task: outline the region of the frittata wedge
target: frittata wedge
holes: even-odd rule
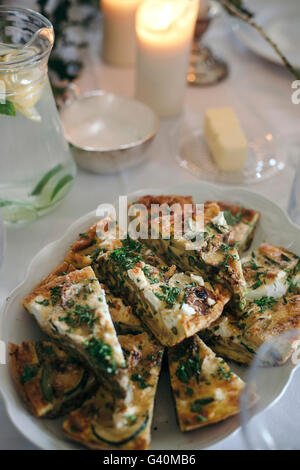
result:
[[[91,265],[92,266],[100,253],[114,249],[120,246],[120,234],[118,226],[116,226],[114,221],[109,216],[100,220],[95,224],[87,229],[86,231],[79,234],[79,237],[70,248],[65,258],[65,262],[74,266],[75,268],[80,269]]]
[[[229,244],[232,245],[236,244],[240,256],[244,251],[248,250],[254,237],[255,231],[260,219],[260,213],[254,210],[245,208],[237,205],[226,203],[219,200],[217,203],[224,214],[225,219],[230,229]]]
[[[142,243],[130,239],[126,239],[122,241],[122,248],[100,255],[97,260],[97,270],[111,290],[133,305],[136,313],[163,345],[168,346],[175,345],[186,337],[191,336],[200,330],[205,328],[221,315],[225,304],[230,300],[230,294],[222,286],[215,284],[213,288],[210,283],[204,281],[202,277],[192,274],[187,274],[176,272],[176,267],[154,266],[148,262],[156,257]]]
[[[71,413],[63,424],[63,430],[68,437],[89,447],[95,449],[143,450],[149,447],[151,436],[150,432],[157,384],[160,372],[163,349],[147,332],[136,334],[127,334],[118,336],[124,352],[126,359],[132,392],[132,400],[121,408],[116,408],[111,394],[100,388],[94,397],[89,400],[79,409]]]
[[[244,383],[238,376],[233,373],[223,359],[216,357],[215,353],[203,343],[204,342],[196,335],[171,348],[168,351],[169,367],[173,394],[176,404],[177,415],[181,431],[190,431],[225,419],[239,412],[239,398],[244,387]]]
[[[39,418],[55,418],[65,415],[74,409],[79,407],[97,388],[97,384],[94,374],[87,369],[76,359],[57,346],[54,342],[46,341],[40,341],[36,342],[23,342],[21,345],[11,344],[9,349],[11,370],[19,391],[25,401],[33,414]]]
[[[269,340],[278,338],[280,334],[284,333],[291,330],[300,328],[300,295],[291,295],[279,299],[264,297],[251,302],[241,318],[237,320],[235,315],[227,313],[223,315],[207,330],[201,335],[203,338],[216,353],[221,355],[226,358],[234,360],[239,363],[250,364],[259,347],[265,342]],[[295,335],[290,342],[284,341],[283,343],[278,340],[274,349],[271,353],[270,357],[266,359],[266,364],[273,365],[280,365],[285,363],[291,355],[293,351],[293,343],[297,338]]]
[[[258,299],[264,296],[279,298],[285,295],[288,291],[293,277],[297,268],[300,258],[286,249],[281,247],[276,247],[264,242],[259,247],[257,251],[252,251],[247,257],[242,260],[243,271],[248,290],[247,295],[248,300]]]
[[[38,286],[24,299],[23,304],[28,311],[34,316],[41,329],[55,341],[75,354],[93,370],[97,378],[113,391],[116,395],[126,398],[128,391],[128,379],[124,356],[116,335],[105,297],[105,293],[95,276],[94,272],[89,266],[81,270],[74,271],[62,276],[58,276],[48,283]]]
[[[209,342],[209,344],[217,353],[241,363],[250,364],[258,348],[265,342],[291,329],[300,327],[300,297],[295,286],[294,280],[297,275],[297,271],[299,264],[299,257],[286,249],[263,243],[257,250],[252,252],[243,261],[243,271],[248,287],[247,302],[243,313],[237,321],[236,312],[226,309],[224,313],[203,335]],[[269,364],[281,364],[287,361],[293,351],[292,342],[281,345],[278,341],[278,348],[269,359]]]
[[[148,238],[143,240],[150,248],[154,250],[169,263],[174,263],[181,271],[191,271],[205,277],[209,276],[212,281],[223,283],[233,293],[233,301],[242,307],[246,296],[246,284],[243,276],[240,257],[236,247],[229,244],[230,230],[222,212],[217,203],[205,203],[204,208],[203,228],[200,222],[201,214],[195,212],[184,219],[181,214],[174,214],[159,216],[155,219],[148,220]]]

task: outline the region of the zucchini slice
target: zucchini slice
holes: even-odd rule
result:
[[[112,439],[113,436],[109,437],[109,430],[102,428],[99,426],[97,430],[94,424],[91,425],[91,429],[94,436],[99,440],[105,444],[109,446],[120,447],[125,445],[134,440],[145,428],[149,420],[149,415],[147,412],[146,417],[140,417],[140,418],[134,427],[133,433],[132,430],[132,426],[128,428],[128,433],[129,435],[120,440],[116,440]],[[114,428],[113,431],[117,431]]]

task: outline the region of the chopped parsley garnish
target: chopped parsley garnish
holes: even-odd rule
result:
[[[79,233],[79,236],[80,238],[89,239],[89,235],[85,232],[83,233]]]
[[[278,299],[271,297],[263,296],[262,298],[254,300],[254,303],[259,307],[261,312],[266,312],[264,311],[268,308],[272,308],[274,304],[278,302]]]
[[[142,258],[139,253],[141,249],[141,243],[137,241],[128,238],[122,241],[122,247],[116,249],[109,254],[109,257],[118,263],[123,269],[128,270],[133,268],[136,263],[140,262]]]
[[[172,308],[175,304],[181,291],[182,290],[178,287],[172,287],[165,285],[161,285],[160,288],[162,290],[163,294],[162,294],[155,292],[155,296],[166,303],[169,308]]]
[[[257,272],[254,277],[254,278],[256,282],[251,286],[253,288],[251,289],[256,289],[261,286],[264,283],[265,279],[266,274],[267,276],[267,271],[263,271],[261,272]],[[263,275],[263,281],[261,278]]]
[[[56,305],[59,300],[61,297],[61,290],[60,286],[56,286],[51,288],[50,289],[50,294],[52,305]]]
[[[197,418],[198,422],[202,422],[207,421],[207,418],[201,415],[198,415]]]
[[[140,389],[144,389],[150,386],[147,384],[145,378],[140,374],[136,373],[132,375],[131,378],[132,381],[137,382],[138,385]]]
[[[49,306],[50,304],[49,300],[47,299],[45,299],[41,301],[35,301],[35,303],[45,306]]]
[[[293,280],[290,280],[289,283],[289,292],[292,293],[295,291],[298,285],[298,284],[293,282]]]
[[[31,380],[36,376],[38,372],[38,368],[35,366],[30,366],[27,362],[24,367],[24,369],[21,376],[21,382],[23,385],[27,382]]]
[[[76,327],[85,324],[89,327],[91,328],[96,320],[95,315],[95,309],[90,308],[87,304],[83,306],[78,304],[77,303],[74,310],[72,311],[67,312],[67,315],[63,317],[59,317],[59,320],[64,322],[68,325],[72,327]]]
[[[239,211],[235,216],[230,210],[226,209],[224,212],[224,216],[227,223],[229,225],[233,226],[240,222],[242,218],[242,211]]]
[[[215,398],[209,397],[206,398],[198,399],[193,402],[190,409],[191,409],[192,412],[201,413],[202,411],[203,406],[204,406],[213,402]]]
[[[149,267],[148,266],[144,266],[142,269],[142,270],[148,279],[149,279],[150,283],[150,284],[154,284],[159,282],[159,279],[157,278],[152,277],[152,275]]]
[[[185,394],[189,396],[193,396],[194,394],[194,392],[192,388],[188,387],[185,392]]]
[[[207,226],[212,228],[213,229],[218,233],[221,234],[223,233],[221,229],[220,229],[218,225],[212,222],[209,222],[207,225]]]
[[[92,261],[95,262],[99,255],[99,254],[103,251],[99,248],[95,250],[91,256]]]
[[[200,359],[201,358],[199,356],[191,357],[186,360],[187,361],[180,360],[180,362],[178,366],[176,371],[176,375],[179,380],[184,383],[188,383],[191,378],[191,377],[195,377],[197,381],[198,381],[201,371]]]
[[[231,249],[231,246],[225,243],[222,243],[221,247],[220,247],[222,251],[227,251]]]
[[[112,359],[113,353],[111,346],[105,343],[97,338],[94,337],[86,342],[86,349],[89,355],[96,360],[100,367],[105,370],[109,374],[114,375],[116,370],[116,361]]]
[[[128,420],[129,424],[130,425],[134,425],[136,423],[137,417],[136,415],[125,415],[125,418]]]
[[[217,371],[217,373],[219,377],[220,380],[225,380],[229,382],[230,382],[232,374],[230,370],[226,371],[226,370],[223,365],[220,365]]]

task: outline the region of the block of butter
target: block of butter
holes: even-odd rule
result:
[[[205,114],[204,127],[204,134],[207,144],[214,159],[218,167],[224,171],[240,171],[244,168],[248,151],[248,146],[246,138],[241,128],[235,112],[232,108],[228,107],[218,108],[208,109]]]

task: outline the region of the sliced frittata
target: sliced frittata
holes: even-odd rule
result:
[[[258,249],[243,260],[243,270],[248,287],[247,302],[243,313],[237,321],[236,313],[226,309],[224,314],[205,332],[203,336],[217,353],[241,363],[250,364],[257,350],[264,342],[277,337],[281,334],[291,329],[300,327],[300,298],[295,281],[300,258],[284,248],[276,247],[263,243]],[[293,351],[292,342],[281,345],[278,341],[278,348],[269,359],[269,364],[281,364],[287,361]]]
[[[260,299],[263,296],[279,298],[285,295],[288,291],[300,258],[286,249],[281,247],[276,247],[264,242],[259,247],[257,251],[252,251],[247,257],[242,260],[243,271],[246,281],[248,290],[247,295],[248,300]]]
[[[221,315],[224,305],[230,300],[230,294],[222,286],[215,284],[214,287],[197,275],[177,272],[175,266],[168,267],[150,264],[152,260],[156,259],[155,255],[140,242],[125,238],[122,242],[122,248],[100,255],[97,260],[97,271],[111,290],[135,307],[135,312],[149,328],[157,339],[165,346],[171,346],[205,328]]]
[[[291,330],[300,328],[300,295],[288,295],[277,300],[273,297],[263,297],[250,302],[247,307],[247,309],[238,321],[234,315],[227,312],[223,315],[207,330],[201,335],[204,339],[213,349],[217,353],[228,359],[231,359],[244,364],[250,364],[259,347],[265,342],[269,340],[278,338],[280,334],[284,333]],[[271,352],[270,357],[266,359],[266,364],[275,365],[280,365],[286,362],[293,352],[293,341],[297,339],[295,334],[290,342],[285,341],[276,343],[276,348]]]
[[[119,228],[111,218],[107,217],[100,220],[84,232],[80,233],[78,238],[69,250],[65,258],[65,262],[73,265],[75,268],[80,269],[88,266],[93,265],[100,253],[117,248],[120,244],[119,240],[120,236]]]
[[[48,283],[37,286],[23,301],[23,305],[35,318],[40,328],[54,340],[75,354],[93,370],[97,378],[113,391],[117,395],[125,398],[128,391],[128,379],[124,356],[116,334],[106,301],[105,294],[90,266],[83,269],[71,272],[65,275],[56,277]]]
[[[196,335],[171,348],[168,351],[169,366],[172,390],[176,404],[177,415],[181,431],[190,431],[225,419],[239,412],[239,398],[244,387],[244,383],[238,376],[233,373],[223,359],[216,357],[215,353],[203,343],[204,342]]]
[[[130,381],[130,385],[133,393],[131,401],[121,408],[114,401],[111,394],[100,388],[94,397],[89,400],[79,409],[72,412],[63,424],[63,429],[68,437],[89,447],[95,449],[143,450],[148,448],[151,440],[151,427],[156,390],[160,372],[163,350],[160,344],[156,342],[154,338],[146,332],[141,333],[118,335],[125,355]],[[121,324],[126,323],[126,319],[122,319]],[[133,327],[136,327],[134,318]]]
[[[225,219],[230,229],[229,244],[232,245],[236,244],[238,251],[240,255],[245,251],[249,249],[255,233],[256,228],[260,219],[260,213],[254,210],[245,208],[237,205],[226,203],[219,200],[217,203],[224,214]]]
[[[40,341],[36,342],[24,342],[20,345],[10,344],[10,362],[12,373],[19,391],[33,414],[39,418],[55,418],[66,414],[78,407],[96,390],[97,384],[94,374],[87,369],[76,359],[59,347],[54,342],[48,341]]]
[[[140,198],[128,206],[129,218],[131,220],[138,217],[142,221],[147,223],[150,217],[154,218],[161,216],[168,215],[170,212],[181,215],[186,211],[186,213],[192,213],[194,209],[194,204],[191,196],[169,195],[145,195]]]
[[[174,263],[181,271],[190,271],[205,277],[209,276],[211,280],[223,283],[232,292],[234,301],[242,307],[246,294],[246,285],[242,270],[240,258],[237,248],[229,243],[230,235],[230,229],[217,203],[205,203],[204,208],[204,215],[202,227],[201,222],[201,213],[194,212],[183,220],[181,213],[159,216],[155,219],[148,220],[148,237],[144,241],[150,248],[156,250],[157,254],[165,258],[168,263]]]

